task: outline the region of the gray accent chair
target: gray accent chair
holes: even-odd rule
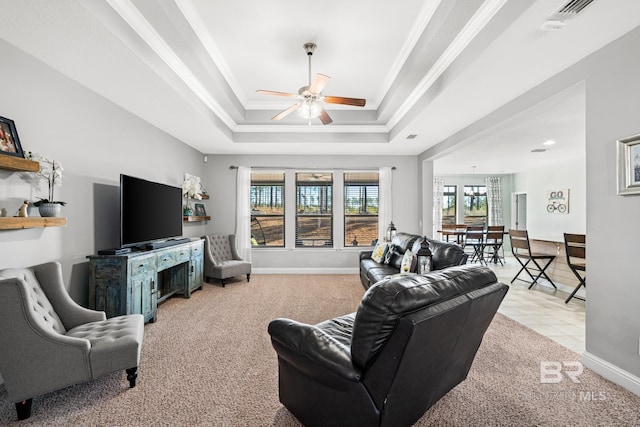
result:
[[[251,267],[251,263],[242,259],[237,252],[236,245],[236,235],[213,234],[202,236],[205,240],[204,276],[207,281],[210,278],[219,279],[223,287],[225,286],[225,279],[246,274],[247,282],[250,282]]]
[[[0,270],[0,371],[10,400],[15,402],[18,419],[25,419],[30,416],[33,397],[91,380],[118,370],[126,370],[131,389],[135,386],[143,339],[144,325],[143,316],[139,314],[126,315],[107,319],[104,312],[86,309],[72,300],[64,286],[60,263],[52,262],[26,268]]]

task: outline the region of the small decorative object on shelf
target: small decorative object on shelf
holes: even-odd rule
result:
[[[27,210],[29,205],[29,201],[27,200],[25,200],[22,206],[19,208],[18,213],[18,217],[28,217],[28,212]]]
[[[195,215],[198,216],[204,217],[207,216],[204,204],[198,203],[196,203],[195,206]]]
[[[185,179],[182,186],[183,195],[185,199],[184,216],[188,216],[193,215],[193,208],[190,202],[194,199],[197,200],[202,200],[201,192],[202,190],[200,181],[200,177],[195,176],[185,173]]]
[[[54,198],[55,185],[61,185],[63,168],[61,163],[55,160],[46,158],[38,154],[27,152],[27,159],[38,161],[40,165],[40,170],[36,173],[39,177],[47,181],[48,187],[48,198],[42,198],[32,204],[38,208],[41,216],[44,217],[56,217],[60,216],[61,206],[65,206],[67,202],[57,201]]]

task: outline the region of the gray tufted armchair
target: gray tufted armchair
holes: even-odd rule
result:
[[[54,262],[26,268],[0,270],[0,373],[5,383],[9,399],[15,402],[18,419],[27,419],[30,415],[33,397],[96,378],[118,370],[125,370],[131,387],[135,386],[143,338],[144,324],[142,315],[134,314],[107,319],[104,312],[89,310],[75,303],[68,294],[63,282],[60,263]]]
[[[241,259],[236,250],[236,234],[225,235],[218,234],[202,236],[205,240],[204,277],[209,278],[219,279],[223,287],[225,286],[225,279],[239,275],[246,274],[247,280],[250,281],[251,267],[251,263]]]

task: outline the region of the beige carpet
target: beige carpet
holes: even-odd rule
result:
[[[311,324],[355,310],[363,292],[357,275],[253,275],[251,283],[237,279],[224,288],[206,283],[204,290],[195,292],[190,299],[172,298],[159,307],[158,322],[145,326],[145,339],[137,388],[129,389],[124,373],[116,373],[97,380],[34,398],[32,417],[19,425],[118,426],[201,425],[214,426],[299,426],[298,421],[278,402],[276,357],[266,331],[268,322],[275,317],[288,317]],[[540,361],[579,361],[577,354],[501,315],[497,315],[486,335],[468,378],[428,411],[417,425],[458,426],[618,426],[640,425],[640,398],[586,370],[579,378],[582,383],[576,384],[567,379],[558,384],[540,384]],[[14,404],[8,402],[4,388],[0,386],[0,424],[16,423]]]

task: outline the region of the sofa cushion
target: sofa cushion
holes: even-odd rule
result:
[[[398,318],[406,314],[439,302],[453,298],[463,293],[484,287],[489,284],[497,282],[495,274],[488,267],[472,265],[466,265],[451,268],[441,271],[434,271],[425,275],[413,275],[389,278],[381,280],[367,290],[356,313],[351,346],[351,353],[355,367],[365,369],[375,358],[396,326]]]
[[[428,239],[430,249],[432,253],[432,270],[441,270],[452,266],[456,266],[462,264],[467,255],[464,251],[462,247],[455,243],[440,241],[438,240]]]
[[[375,267],[370,268],[367,272],[367,276],[369,283],[374,284],[388,276],[394,275],[399,273],[398,269],[388,265],[379,265]]]

